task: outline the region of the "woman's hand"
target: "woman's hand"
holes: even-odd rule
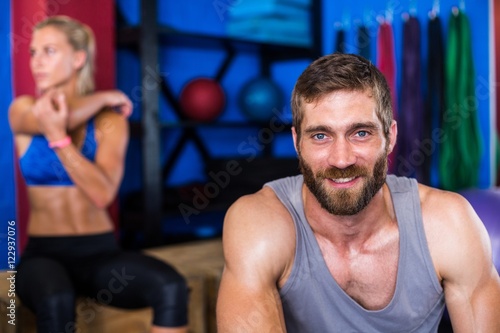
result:
[[[46,138],[49,142],[60,140],[67,136],[68,112],[68,108],[65,95],[61,91],[51,90],[42,95],[35,103],[32,110],[37,121],[40,131]]]
[[[120,113],[125,117],[129,117],[132,113],[133,107],[132,103],[126,94],[118,90],[107,90],[105,91],[99,92],[96,94],[100,94],[104,100],[104,105],[111,108]]]

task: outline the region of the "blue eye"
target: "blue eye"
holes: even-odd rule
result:
[[[317,134],[316,133],[313,137],[319,140],[323,140],[325,138],[325,134],[321,133]]]
[[[366,131],[359,131],[358,133],[357,131],[357,135],[360,137],[364,137],[368,136],[369,133]]]

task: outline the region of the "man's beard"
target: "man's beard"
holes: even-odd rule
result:
[[[299,153],[299,166],[304,178],[304,182],[316,198],[323,208],[333,215],[340,215],[344,216],[357,214],[366,207],[385,182],[387,174],[387,151],[376,160],[371,176],[368,169],[356,165],[352,165],[344,169],[334,167],[324,170],[318,171],[315,176],[312,170]],[[363,186],[360,190],[348,189],[327,189],[324,183],[325,179],[332,179],[351,178],[354,177],[364,177],[366,180]]]

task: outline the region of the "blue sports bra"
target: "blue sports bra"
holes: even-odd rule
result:
[[[42,135],[35,135],[33,138],[26,152],[20,159],[20,169],[28,186],[70,186],[74,185],[67,173],[63,165],[56,154],[53,149],[49,148],[47,139]],[[93,162],[95,159],[95,153],[97,148],[97,144],[95,137],[94,121],[90,120],[87,124],[85,139],[81,151],[86,158]]]

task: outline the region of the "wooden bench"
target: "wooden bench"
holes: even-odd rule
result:
[[[188,318],[189,324],[189,331],[193,333],[216,333],[215,309],[217,293],[223,266],[222,244],[220,239],[214,239],[160,247],[143,251],[169,263],[179,271],[186,278],[190,289]],[[108,306],[102,306],[89,299],[79,298],[76,308],[78,332],[83,333],[116,333],[144,333],[149,332],[152,315],[151,309],[129,310],[119,309]],[[0,273],[0,332],[11,333],[35,333],[35,317],[28,309],[20,304],[20,300],[16,298],[15,321],[15,326],[8,323],[9,305],[10,299],[8,295],[9,288],[8,273],[4,271]]]

